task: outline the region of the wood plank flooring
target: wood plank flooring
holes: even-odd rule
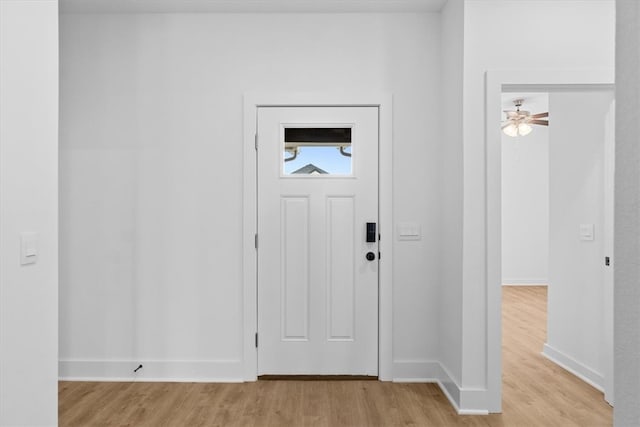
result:
[[[607,426],[612,424],[612,410],[604,401],[601,393],[542,357],[540,353],[546,334],[546,287],[505,287],[503,293],[503,413],[486,416],[458,416],[436,384],[398,384],[374,381],[263,381],[241,384],[164,383],[115,383],[59,382],[59,426],[336,426]]]

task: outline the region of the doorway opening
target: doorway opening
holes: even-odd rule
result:
[[[562,393],[593,408],[594,416],[610,421],[610,409],[605,402],[593,397],[600,391],[607,402],[612,403],[612,318],[613,314],[611,265],[613,196],[613,87],[600,85],[564,86],[520,85],[502,88],[503,111],[516,99],[524,99],[525,108],[533,113],[549,112],[549,126],[533,126],[527,136],[501,134],[501,254],[504,402],[514,400],[529,387],[539,387],[541,380],[551,394]]]
[[[579,70],[565,69],[535,70],[524,69],[520,70],[489,70],[486,75],[486,112],[485,117],[486,129],[484,153],[486,177],[485,184],[485,208],[484,212],[486,237],[484,243],[485,262],[486,306],[487,333],[486,337],[487,383],[487,405],[489,412],[502,412],[502,343],[502,263],[501,212],[502,208],[501,159],[501,136],[502,132],[500,124],[504,119],[501,96],[502,92],[532,92],[537,91],[548,92],[552,89],[578,90],[587,88],[593,90],[606,89],[610,91],[614,89],[615,74],[613,69],[583,69]],[[612,312],[604,318],[614,318]]]

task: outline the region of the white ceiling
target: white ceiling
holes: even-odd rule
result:
[[[195,12],[287,12],[434,12],[440,11],[447,0],[60,0],[60,12],[65,13],[148,13]]]

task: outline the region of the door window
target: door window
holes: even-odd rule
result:
[[[284,126],[283,155],[283,169],[284,175],[292,177],[312,176],[321,177],[329,175],[352,176],[352,127],[290,127]]]

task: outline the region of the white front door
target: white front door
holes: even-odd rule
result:
[[[260,107],[258,114],[258,374],[341,375],[378,375],[378,107]]]

